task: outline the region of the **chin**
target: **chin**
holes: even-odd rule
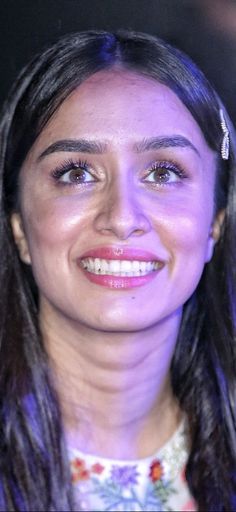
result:
[[[145,317],[140,318],[140,315],[136,317],[130,312],[130,314],[116,316],[111,314],[112,315],[106,315],[102,314],[97,317],[93,316],[95,317],[90,321],[86,322],[88,326],[95,330],[99,330],[109,332],[135,332],[147,329],[152,327],[158,323],[158,319],[149,319]]]

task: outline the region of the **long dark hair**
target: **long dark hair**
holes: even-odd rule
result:
[[[32,61],[22,72],[15,84],[4,107],[0,129],[1,145],[0,161],[1,177],[0,226],[0,312],[0,349],[1,361],[0,384],[0,510],[51,511],[73,510],[73,501],[68,464],[63,438],[63,430],[60,408],[50,373],[50,366],[38,326],[37,309],[37,289],[30,269],[20,261],[11,230],[9,218],[12,212],[18,210],[18,177],[22,163],[33,143],[53,113],[67,96],[82,82],[97,71],[115,66],[142,74],[166,85],[176,93],[198,123],[208,144],[217,154],[217,174],[215,192],[215,212],[225,208],[225,218],[220,239],[216,246],[213,258],[206,266],[196,291],[185,305],[181,327],[171,369],[173,389],[189,421],[191,448],[186,474],[190,490],[201,510],[213,511],[234,510],[236,458],[235,426],[235,406],[236,352],[234,331],[235,309],[235,283],[236,191],[235,144],[231,127],[230,158],[224,162],[220,155],[222,136],[219,111],[220,101],[205,77],[188,57],[157,38],[143,34],[124,31],[113,33],[91,31],[66,36]]]

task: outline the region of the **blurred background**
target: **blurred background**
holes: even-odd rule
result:
[[[1,60],[0,105],[1,105],[16,75],[34,54],[63,34],[80,30],[95,29],[115,30],[119,28],[128,28],[153,34],[163,38],[188,53],[199,65],[213,84],[223,100],[236,126],[236,0],[0,0],[0,50]]]

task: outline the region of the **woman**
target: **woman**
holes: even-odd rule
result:
[[[234,327],[235,273],[235,151],[233,130],[218,97],[203,75],[186,56],[154,37],[128,32],[89,32],[67,36],[40,55],[22,72],[5,105],[1,127],[2,198],[1,203],[1,437],[1,510],[234,510],[235,478],[235,356]]]

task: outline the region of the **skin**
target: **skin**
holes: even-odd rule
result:
[[[127,71],[113,70],[95,74],[76,89],[63,103],[50,120],[31,149],[22,167],[20,178],[20,196],[21,212],[12,215],[12,227],[22,260],[31,265],[40,292],[40,324],[55,376],[55,380],[62,406],[68,442],[82,450],[105,456],[130,459],[150,455],[167,441],[178,425],[181,415],[170,386],[169,370],[181,319],[183,305],[197,286],[205,264],[210,260],[220,229],[220,217],[213,218],[213,195],[215,176],[215,154],[208,146],[199,127],[189,112],[173,92],[166,87],[152,80]],[[110,245],[149,250],[165,263],[163,268],[151,282],[134,289],[112,289],[89,282],[78,264],[78,260],[87,250]],[[59,140],[79,138],[102,142],[106,140],[107,148],[102,154],[74,153],[57,151],[38,159],[49,145]],[[69,185],[52,177],[53,170],[70,159],[87,161],[86,185]],[[194,147],[171,147],[137,152],[134,145],[148,137],[183,135]],[[163,185],[151,169],[156,162],[167,162],[182,170],[181,178],[167,169],[167,182]]]

